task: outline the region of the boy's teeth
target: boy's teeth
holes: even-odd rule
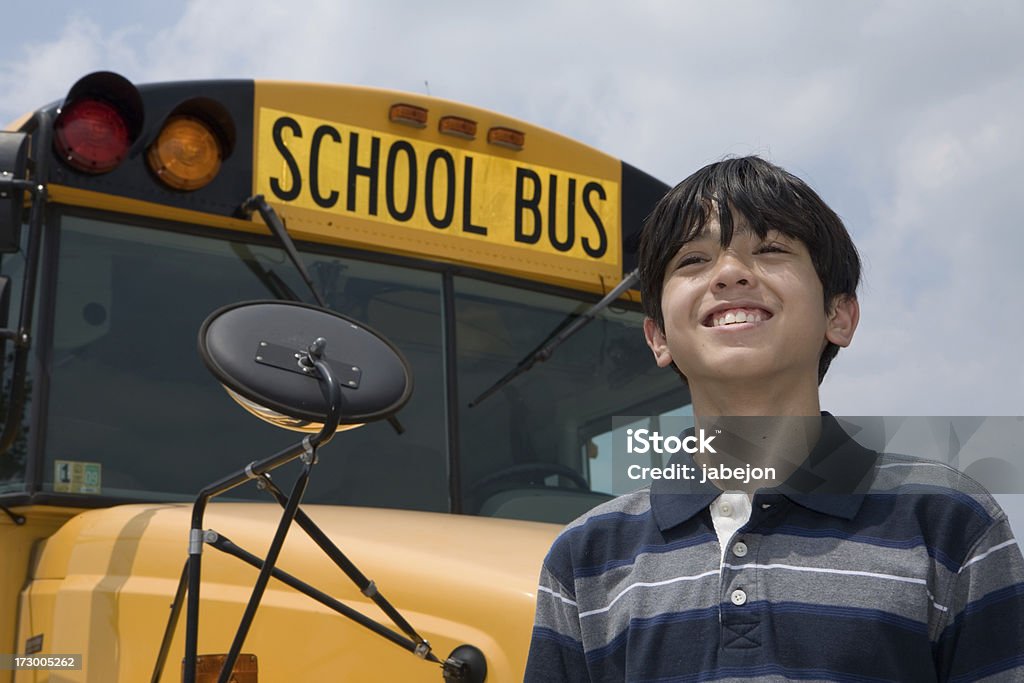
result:
[[[762,316],[760,312],[734,311],[728,311],[723,315],[713,318],[713,325],[716,327],[735,323],[756,322],[762,322]]]

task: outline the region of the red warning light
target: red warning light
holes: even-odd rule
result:
[[[102,100],[88,98],[74,101],[62,111],[55,124],[55,143],[57,151],[66,163],[77,170],[93,174],[107,173],[117,167],[125,157],[130,146],[130,135],[128,126],[122,113],[115,107]]]

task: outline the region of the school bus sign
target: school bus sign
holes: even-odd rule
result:
[[[255,189],[279,206],[282,215],[300,226],[296,232],[330,233],[338,241],[366,247],[434,257],[596,289],[607,289],[621,277],[620,185],[618,177],[594,177],[539,163],[532,157],[504,151],[480,142],[437,140],[441,136],[430,130],[391,131],[316,117],[264,106],[257,109]]]

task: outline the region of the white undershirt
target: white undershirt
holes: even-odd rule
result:
[[[709,507],[713,524],[718,538],[721,550],[721,560],[723,564],[728,543],[734,534],[749,521],[752,511],[751,496],[743,491],[725,491],[711,503]]]

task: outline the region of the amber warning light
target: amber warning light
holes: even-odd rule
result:
[[[176,115],[167,120],[157,139],[147,150],[147,164],[160,180],[172,188],[185,191],[198,189],[208,184],[218,174],[223,156],[221,143],[211,127],[199,118],[188,115]]]

